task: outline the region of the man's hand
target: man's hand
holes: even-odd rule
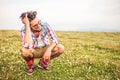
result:
[[[21,18],[22,23],[28,26],[29,25],[29,21],[27,16],[27,12],[25,16],[22,20]],[[25,27],[26,27],[26,26],[25,25]]]

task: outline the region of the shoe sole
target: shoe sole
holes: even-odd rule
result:
[[[44,69],[44,68],[39,65],[38,66],[39,68]]]
[[[30,73],[27,73],[27,75],[32,75],[33,73],[34,72]]]
[[[51,70],[46,70],[42,67],[39,65],[37,66],[42,69],[43,69],[48,72],[51,72]]]

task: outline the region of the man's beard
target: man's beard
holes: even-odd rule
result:
[[[32,29],[32,28],[30,29],[34,32],[40,32],[42,30],[40,29]]]

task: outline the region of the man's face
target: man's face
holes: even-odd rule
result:
[[[33,31],[40,31],[41,29],[40,20],[36,17],[35,19],[30,22],[30,26]]]

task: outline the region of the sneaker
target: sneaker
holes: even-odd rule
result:
[[[48,66],[48,61],[50,60],[42,58],[41,57],[39,64],[38,62],[38,67],[46,70],[46,71],[50,71],[51,70]]]
[[[32,74],[34,70],[33,66],[28,66],[27,73],[29,75],[31,75]]]

